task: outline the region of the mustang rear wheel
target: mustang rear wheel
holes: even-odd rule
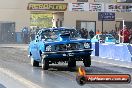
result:
[[[85,67],[90,67],[91,63],[91,56],[90,55],[83,58],[83,62]]]
[[[34,60],[35,59],[31,58],[31,65],[35,67],[38,67],[39,66],[39,62]]]
[[[49,66],[49,61],[44,59],[42,59],[42,69],[44,70],[48,70]]]

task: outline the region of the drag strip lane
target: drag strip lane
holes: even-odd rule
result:
[[[31,84],[26,86],[32,87],[30,86],[35,85],[44,88],[81,88],[79,87],[86,88],[131,88],[131,84],[121,84],[123,85],[115,84],[90,84],[82,86],[78,85],[76,81],[77,68],[74,69],[69,71],[67,68],[67,64],[63,64],[53,65],[50,66],[50,69],[45,71],[40,68],[42,67],[32,67],[30,64],[30,60],[31,59],[27,58],[27,52],[22,50],[22,49],[13,48],[7,49],[9,48],[5,48],[1,49],[0,47],[0,68],[2,68],[2,70],[9,70],[9,72],[7,71],[9,74],[11,70],[11,72],[14,76],[17,75],[16,77],[20,78],[21,79],[25,80]],[[119,66],[115,67],[113,65],[103,64],[105,63],[92,62],[92,66],[90,68],[86,68],[87,73],[93,74],[94,73],[122,73],[123,70],[127,73],[131,72],[129,68],[128,71],[126,68],[118,67]],[[77,65],[79,66],[83,66],[83,64],[82,62],[78,62]],[[27,85],[21,81],[24,85]],[[120,70],[121,68],[122,70],[122,71]]]

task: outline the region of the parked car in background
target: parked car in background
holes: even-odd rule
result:
[[[117,40],[110,34],[98,34],[94,36],[91,40],[92,43],[98,42],[101,43],[117,43]]]
[[[91,40],[86,39],[82,39],[79,35],[79,34],[76,29],[64,28],[48,28],[40,30],[39,30],[35,38],[35,40],[31,41],[28,48],[28,53],[31,58],[31,62],[32,66],[39,66],[39,63],[43,64],[42,65],[42,69],[47,70],[49,68],[49,64],[55,63],[53,64],[58,64],[58,62],[64,62],[68,63],[68,67],[75,67],[76,65],[76,61],[83,61],[85,67],[90,67],[91,63],[91,56],[90,56],[92,52]]]

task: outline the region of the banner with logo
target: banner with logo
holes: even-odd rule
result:
[[[88,0],[77,0],[77,2],[88,2]]]
[[[32,0],[35,1],[65,1],[63,0]]]
[[[88,3],[69,3],[69,11],[88,11],[89,10],[89,6]]]
[[[67,9],[67,3],[29,3],[28,6],[28,10],[42,10],[55,11],[66,11]]]
[[[104,4],[100,3],[89,3],[89,11],[96,12],[104,12]]]
[[[106,7],[105,11],[108,12],[132,12],[132,4],[106,4],[106,6],[104,7]]]
[[[111,3],[115,3],[117,1],[115,0],[93,0],[96,2],[100,2]]]
[[[118,3],[132,3],[132,0],[117,0]]]

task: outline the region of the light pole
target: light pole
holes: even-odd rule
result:
[[[119,32],[119,43],[123,43],[124,41],[124,32],[125,24],[125,20],[122,18],[117,18],[115,19],[122,20],[123,24],[122,27],[123,25],[123,31],[122,42],[121,40],[120,33],[120,29]]]
[[[123,39],[122,44],[124,41],[124,32],[125,24],[123,19],[123,37],[122,41]]]

